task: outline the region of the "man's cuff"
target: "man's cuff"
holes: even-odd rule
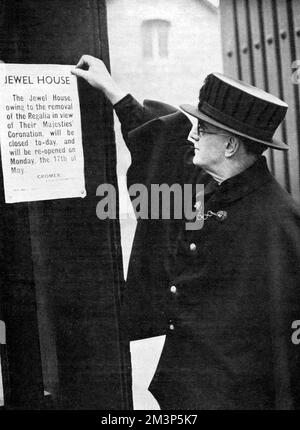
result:
[[[132,102],[133,98],[131,94],[127,94],[127,95],[123,97],[123,98],[113,105],[113,107],[116,111],[120,109],[121,109],[127,105],[127,104]]]
[[[122,126],[126,128],[126,133],[132,130],[141,125],[145,121],[144,116],[144,107],[130,94],[128,94],[120,100],[113,106]]]

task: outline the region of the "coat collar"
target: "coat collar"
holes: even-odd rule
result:
[[[264,184],[272,179],[272,176],[268,169],[266,160],[264,156],[260,156],[258,160],[251,166],[239,174],[228,179],[223,182],[219,186],[215,187],[215,200],[225,202],[229,202],[237,200],[259,188]],[[212,183],[216,185],[216,183],[212,178]]]

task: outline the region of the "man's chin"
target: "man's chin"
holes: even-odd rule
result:
[[[203,163],[199,159],[197,156],[197,154],[195,154],[192,160],[192,163],[197,166],[199,167],[203,167]]]

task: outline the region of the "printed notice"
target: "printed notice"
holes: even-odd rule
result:
[[[80,109],[76,77],[69,73],[73,66],[53,65],[0,64],[0,130],[1,154],[4,184],[5,198],[6,203],[78,197],[85,197],[84,163],[82,143]]]

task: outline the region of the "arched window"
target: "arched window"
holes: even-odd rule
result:
[[[170,25],[171,25],[169,21],[158,19],[149,20],[143,21],[142,26],[143,57],[148,58],[164,58],[168,57],[168,38]]]

